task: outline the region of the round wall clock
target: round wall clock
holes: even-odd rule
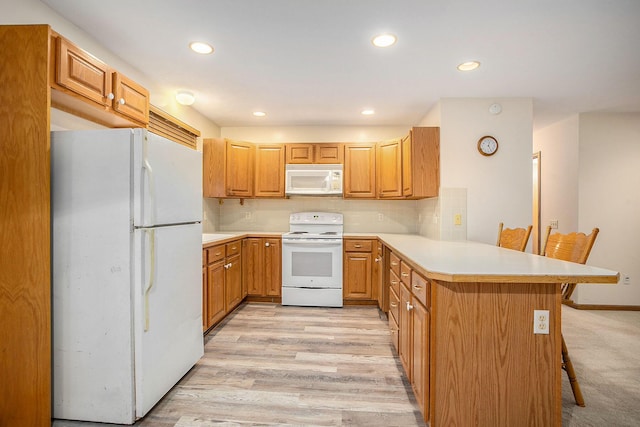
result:
[[[492,136],[482,136],[478,141],[477,146],[478,150],[482,155],[486,156],[490,156],[496,153],[498,149],[498,142],[496,138]]]

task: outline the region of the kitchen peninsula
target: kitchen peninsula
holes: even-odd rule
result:
[[[377,239],[384,245],[382,291],[385,296],[381,308],[389,313],[391,335],[426,421],[432,426],[463,425],[482,425],[503,426],[524,425],[561,426],[561,283],[618,283],[618,273],[605,269],[566,262],[468,241],[437,241],[414,235],[363,233],[345,233],[345,238],[353,237]],[[251,233],[226,232],[203,238],[204,246],[252,236]],[[534,334],[534,310],[548,310],[548,334]]]

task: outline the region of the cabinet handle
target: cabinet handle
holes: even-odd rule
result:
[[[407,311],[409,311],[413,309],[415,307],[412,305],[407,301],[406,306]]]
[[[125,100],[124,98],[120,98],[118,101],[118,102],[120,105],[124,105],[125,104]]]
[[[399,282],[392,280],[391,280],[391,284],[394,285],[395,285]]]
[[[375,262],[379,262],[382,260],[378,257],[376,257],[375,260]]]
[[[269,247],[270,245],[269,241],[268,243],[267,241],[265,244],[266,247]]]
[[[412,287],[416,290],[421,290],[422,288],[422,286],[415,285]]]
[[[361,248],[361,245],[359,244],[355,244],[354,247],[357,248]]]
[[[401,275],[403,277],[408,277],[409,275],[408,273],[404,272],[402,272]]]
[[[397,303],[390,303],[390,306],[393,307],[397,307]]]
[[[399,264],[396,262],[392,261],[391,264],[392,266],[396,266]]]
[[[115,98],[114,94],[113,93],[109,93],[106,97],[107,99],[112,100]]]
[[[221,254],[221,252],[217,252],[216,251],[215,256],[220,256]]]
[[[236,246],[232,246],[231,250],[232,249],[234,251],[238,248]]]

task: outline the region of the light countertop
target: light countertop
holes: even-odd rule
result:
[[[527,253],[502,248],[492,245],[468,241],[443,241],[429,239],[418,235],[378,233],[344,233],[344,238],[378,238],[393,251],[409,262],[412,267],[431,279],[460,282],[556,283],[560,282],[577,283],[617,283],[619,278],[618,272],[602,268],[561,261]],[[203,248],[247,237],[279,237],[285,232],[243,231],[203,234]]]

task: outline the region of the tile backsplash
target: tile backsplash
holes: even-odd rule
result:
[[[373,232],[410,234],[419,234],[431,239],[454,240],[467,240],[467,188],[441,188],[439,197],[419,200],[358,200],[329,197],[293,197],[289,199],[245,199],[243,206],[238,199],[225,199],[219,204],[219,199],[203,198],[203,231],[208,233],[230,231],[265,231],[284,232],[289,230],[289,215],[294,212],[309,211],[323,211],[344,213],[344,229],[346,233]],[[454,217],[460,215],[461,223],[456,225]]]
[[[418,232],[418,201],[390,200],[357,200],[327,197],[293,197],[289,199],[245,199],[242,206],[238,199],[225,199],[220,206],[216,200],[214,204],[220,208],[216,219],[218,224],[205,224],[205,230],[209,227],[215,227],[214,231],[289,231],[289,215],[294,212],[309,211],[323,211],[344,213],[344,232],[359,232],[414,233]],[[215,215],[213,211],[212,198],[204,203],[207,216]]]

